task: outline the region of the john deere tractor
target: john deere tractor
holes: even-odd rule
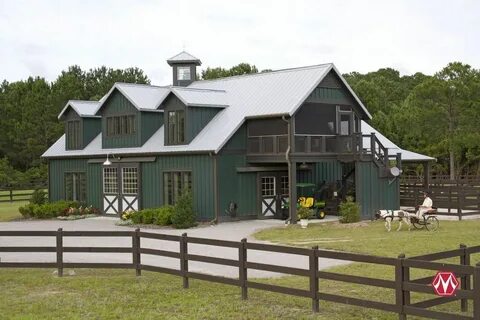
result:
[[[315,184],[311,183],[297,183],[297,209],[303,207],[312,209],[314,212],[314,216],[322,220],[325,216],[325,201],[322,196],[324,189],[325,184],[322,184],[319,189]],[[283,206],[284,210],[289,208],[289,203],[287,203]],[[285,213],[287,213],[287,209]]]

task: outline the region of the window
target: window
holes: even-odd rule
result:
[[[177,70],[177,80],[191,80],[191,78],[190,67],[178,67]]]
[[[275,191],[275,177],[269,176],[265,177],[262,177],[261,180],[261,184],[262,196],[274,196],[276,192]]]
[[[69,172],[65,174],[65,200],[82,202],[86,202],[86,174],[82,172]]]
[[[178,198],[183,192],[187,191],[191,192],[192,186],[192,176],[191,172],[187,171],[180,172],[164,172],[164,204],[174,205]]]
[[[104,168],[103,169],[103,183],[104,193],[107,194],[118,194],[118,181],[117,168],[113,167],[106,167]]]
[[[185,142],[185,118],[183,110],[179,110],[175,111],[168,111],[168,144],[181,144]]]
[[[76,120],[77,121],[68,121],[67,124],[67,149],[73,150],[74,149],[79,149],[81,148],[80,129],[80,121]]]
[[[339,127],[340,129],[339,134],[342,135],[349,135],[352,133],[351,122],[351,113],[340,113],[340,123]]]
[[[128,135],[136,133],[136,128],[135,115],[124,115],[122,116],[107,117],[107,136]]]
[[[135,167],[123,167],[122,170],[122,193],[125,194],[137,194],[138,192],[138,169]]]
[[[281,191],[282,195],[288,195],[289,193],[289,181],[288,176],[281,176],[281,181],[280,179],[281,185]]]

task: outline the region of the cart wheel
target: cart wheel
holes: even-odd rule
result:
[[[420,223],[420,222],[417,217],[412,217],[411,221],[415,229],[420,230],[424,228],[424,225]]]
[[[438,229],[439,225],[439,220],[434,216],[429,216],[426,220],[425,226],[428,231],[435,231]]]

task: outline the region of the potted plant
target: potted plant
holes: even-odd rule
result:
[[[300,208],[299,208],[297,213],[299,220],[300,218],[300,223],[302,228],[307,228],[308,224],[308,218],[309,220],[312,216],[312,210],[308,208],[302,207]]]

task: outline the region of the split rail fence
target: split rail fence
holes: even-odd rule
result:
[[[188,289],[190,278],[236,286],[240,288],[242,299],[247,299],[249,289],[257,289],[311,299],[312,312],[320,312],[319,301],[324,301],[380,310],[398,314],[399,319],[407,319],[407,314],[435,319],[480,320],[480,263],[471,266],[471,255],[480,253],[480,246],[468,247],[461,245],[459,249],[408,258],[403,255],[395,258],[321,250],[316,247],[311,249],[246,242],[245,238],[241,242],[192,237],[185,234],[180,236],[145,232],[138,229],[134,231],[65,231],[59,229],[55,231],[0,231],[0,237],[55,237],[56,246],[38,246],[26,247],[0,246],[0,252],[45,252],[56,253],[56,262],[5,262],[0,260],[0,268],[57,268],[60,278],[63,274],[64,268],[111,268],[134,269],[138,277],[143,270],[179,276],[183,279],[183,287]],[[343,274],[319,270],[319,258],[323,258],[390,266],[394,268],[393,280],[389,280]],[[434,294],[431,284],[433,276],[415,279],[411,279],[410,273],[412,269],[435,271],[452,271],[458,277],[461,286],[453,297],[435,297],[413,303],[410,296],[412,292]],[[393,303],[370,300],[366,297],[356,298],[321,291],[321,284],[320,280],[326,280],[391,289],[395,298]],[[249,279],[248,271],[253,269],[306,277],[309,279],[309,290],[257,282]],[[308,265],[304,269],[249,261],[248,256],[249,250],[287,254],[308,257]],[[131,237],[131,247],[88,247],[64,246],[63,240],[68,237]],[[132,263],[102,263],[64,262],[64,253],[130,253],[132,258]],[[238,268],[238,278],[231,278],[189,271],[189,261],[194,261]],[[189,253],[189,244],[197,244],[218,247],[227,247],[238,251],[238,259],[230,259]],[[179,269],[150,265],[142,263],[142,254],[179,259]],[[142,247],[142,239],[162,240],[178,243],[178,250],[174,251]],[[461,313],[428,310],[432,307],[458,300]],[[435,262],[447,258],[458,258],[459,264]],[[472,311],[466,314],[470,305]]]

